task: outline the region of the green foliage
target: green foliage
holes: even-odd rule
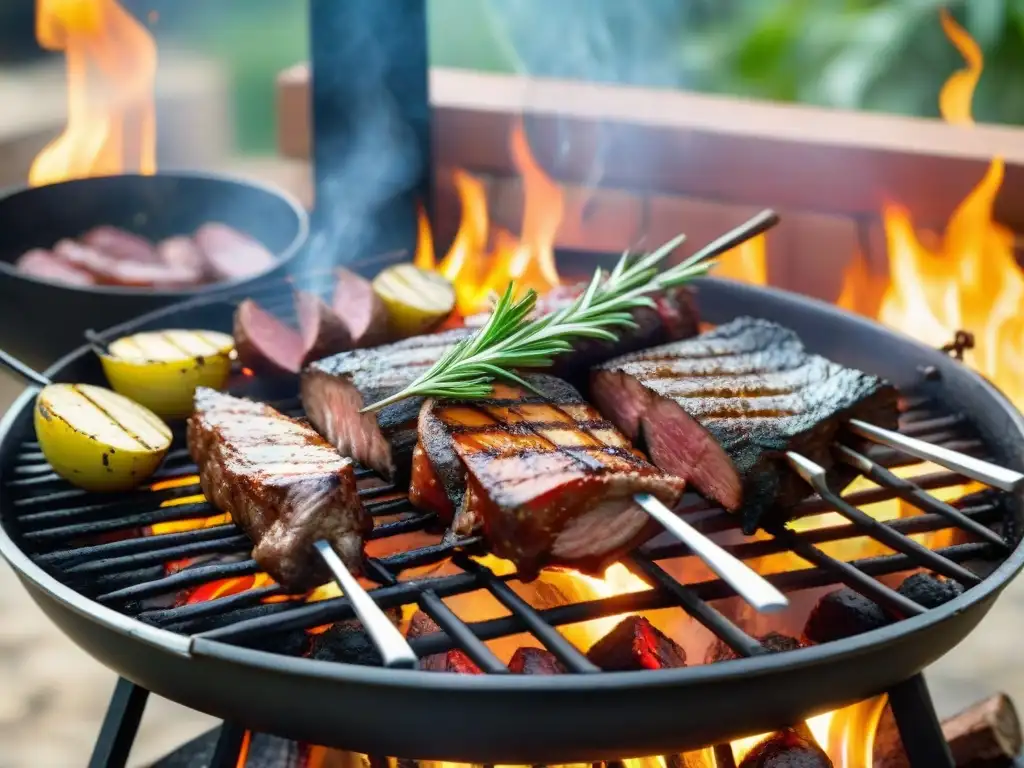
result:
[[[988,122],[1024,123],[1024,92],[1012,85],[1024,70],[1024,0],[721,0],[716,17],[701,28],[693,28],[681,34],[679,61],[691,86],[700,90],[831,106],[930,116],[938,116],[937,94],[949,74],[964,65],[962,57],[944,35],[939,20],[940,8],[948,7],[980,45],[985,56],[985,70],[974,101],[976,119]]]

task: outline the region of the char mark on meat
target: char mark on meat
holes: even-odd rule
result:
[[[472,333],[464,328],[442,333],[415,337],[380,347],[347,351],[313,363],[302,373],[301,386],[302,402],[310,422],[340,453],[375,471],[392,482],[402,486],[408,481],[413,449],[416,443],[416,425],[422,398],[409,398],[372,413],[359,413],[363,407],[398,392],[431,366],[450,346]]]
[[[741,318],[692,339],[666,345],[612,360],[591,373],[591,392],[599,409],[629,437],[647,450],[653,462],[667,472],[685,477],[698,491],[729,510],[741,512],[745,532],[752,533],[759,525],[784,521],[791,506],[809,494],[809,487],[786,463],[785,452],[796,451],[828,469],[830,486],[839,491],[855,477],[851,469],[834,461],[831,446],[841,433],[845,443],[860,447],[863,441],[843,433],[843,424],[853,417],[895,430],[897,423],[897,393],[893,386],[879,378],[807,353],[794,331],[764,320]]]
[[[410,479],[416,436],[416,421],[422,399],[411,398],[370,414],[359,414],[363,407],[400,391],[431,366],[454,344],[472,334],[474,328],[461,328],[431,335],[415,337],[384,346],[341,353],[310,365],[302,375],[302,400],[310,421],[341,453],[374,470],[402,487]],[[585,376],[591,366],[614,356],[662,342],[688,337],[696,333],[697,324],[692,295],[684,289],[675,289],[654,296],[657,309],[642,309],[635,313],[637,328],[624,330],[615,344],[585,341],[555,360],[554,374],[570,377]],[[541,300],[540,311],[547,312],[566,306],[575,293],[568,289],[568,296],[550,295]]]
[[[531,579],[547,564],[563,564],[596,573],[659,530],[633,500],[634,493],[649,492],[671,507],[677,502],[685,483],[658,470],[634,451],[622,434],[596,412],[570,385],[554,377],[534,374],[527,377],[537,393],[499,384],[492,399],[467,402],[427,401],[421,416],[421,462],[416,473],[410,499],[424,507],[443,494],[447,501],[446,509],[431,508],[443,517],[446,511],[455,514],[453,529],[465,534],[481,526],[494,554],[515,561],[522,578]]]
[[[281,414],[269,406],[200,387],[195,395],[195,410],[188,423],[187,436],[190,452],[199,469],[201,486],[209,501],[220,510],[228,513],[253,541],[252,557],[277,581],[291,590],[307,590],[331,578],[312,547],[317,540],[327,540],[350,569],[357,572],[361,562],[363,540],[373,526],[358,497],[351,459],[343,458],[309,426]]]

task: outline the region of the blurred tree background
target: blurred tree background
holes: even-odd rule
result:
[[[948,7],[982,47],[986,68],[974,100],[976,118],[986,122],[1024,124],[1024,90],[1013,85],[1024,72],[1024,0],[428,0],[432,64],[443,66],[693,90],[829,106],[937,117],[937,96],[943,81],[963,60],[942,33],[938,10]],[[155,10],[157,43],[194,50],[222,61],[232,78],[239,151],[250,153],[274,151],[274,75],[283,68],[308,56],[305,0],[120,0],[142,19]],[[0,0],[0,61],[32,55],[31,34],[33,0]]]

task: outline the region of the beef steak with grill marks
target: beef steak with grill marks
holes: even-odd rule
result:
[[[498,385],[494,398],[469,402],[427,401],[423,412],[439,426],[437,434],[424,434],[423,453],[430,461],[418,462],[410,500],[429,509],[429,501],[452,487],[447,510],[459,509],[454,525],[463,533],[481,526],[493,552],[516,563],[522,578],[532,579],[545,564],[567,565],[596,573],[659,530],[632,498],[636,493],[649,492],[671,508],[678,501],[685,483],[654,468],[568,384],[551,376],[535,374],[527,376],[536,393],[517,386]],[[429,474],[433,460],[437,460],[436,478]]]
[[[794,331],[763,319],[741,318],[692,339],[672,343],[611,360],[591,373],[591,393],[598,408],[628,436],[646,449],[654,463],[666,471],[686,478],[698,491],[729,510],[742,512],[744,530],[750,534],[764,521],[784,519],[788,508],[811,493],[808,485],[786,465],[785,452],[795,451],[830,470],[829,485],[838,490],[853,478],[852,470],[835,462],[830,449],[845,421],[855,417],[892,430],[897,426],[897,393],[893,386],[876,377],[807,353]]]
[[[198,388],[195,397],[195,410],[188,423],[187,438],[190,452],[199,468],[201,487],[212,505],[229,514],[254,542],[252,557],[277,581],[292,590],[306,590],[329,580],[329,574],[312,548],[317,540],[326,539],[353,572],[360,568],[363,538],[373,528],[359,498],[351,460],[342,457],[308,425],[287,417],[267,405],[234,397],[206,388]]]

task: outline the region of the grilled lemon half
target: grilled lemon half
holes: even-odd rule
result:
[[[154,413],[123,396],[102,387],[80,384],[52,384],[42,389],[35,402],[34,425],[41,451],[56,473],[78,487],[92,491],[114,491],[132,489],[152,475],[167,453],[172,437],[169,427]]]
[[[118,339],[109,345],[107,353],[100,356],[104,371],[113,389],[165,418],[183,418],[192,413],[194,392],[200,386],[221,390],[230,377],[234,340],[230,335],[206,330],[168,330],[139,333]]]
[[[428,332],[442,322],[454,309],[456,297],[453,284],[437,273],[421,269],[409,264],[399,264],[384,270],[372,281],[373,290],[383,302],[388,314],[390,334],[394,337],[403,338]]]

